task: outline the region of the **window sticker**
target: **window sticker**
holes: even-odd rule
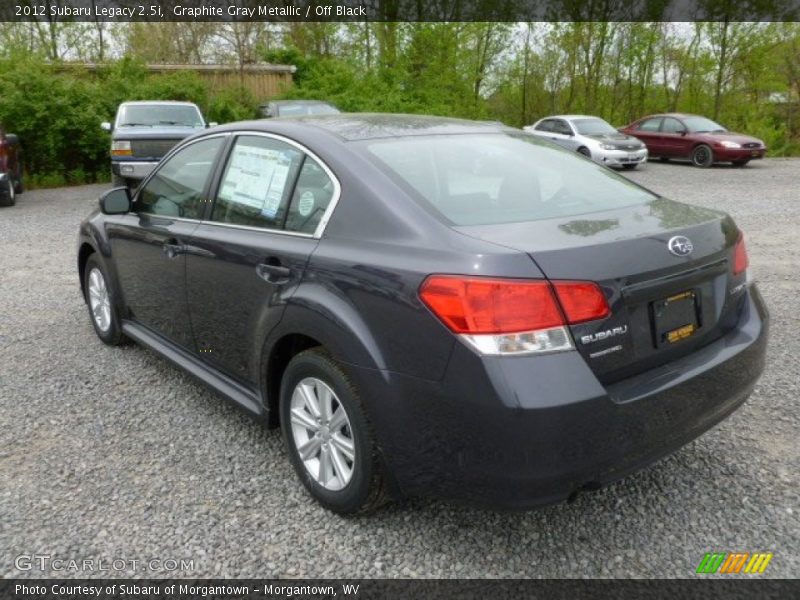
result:
[[[302,217],[307,217],[313,212],[315,203],[315,198],[313,192],[309,191],[304,191],[300,197],[298,204],[298,212]]]
[[[287,153],[271,149],[239,144],[234,148],[230,164],[220,194],[223,199],[247,206],[258,211],[267,218],[274,219],[278,212],[291,163],[291,156]]]

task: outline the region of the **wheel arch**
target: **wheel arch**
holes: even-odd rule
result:
[[[262,352],[260,383],[264,405],[268,412],[268,425],[273,427],[278,425],[278,405],[282,375],[293,356],[311,347],[319,346],[325,348],[336,361],[344,365],[351,364],[376,369],[386,369],[385,362],[377,342],[353,306],[340,297],[330,294],[317,298],[312,303],[308,295],[299,290],[285,310],[280,322],[265,340]]]
[[[90,256],[96,252],[96,249],[89,243],[84,241],[79,248],[77,260],[78,264],[79,277],[82,294],[85,300],[85,274],[86,264]]]

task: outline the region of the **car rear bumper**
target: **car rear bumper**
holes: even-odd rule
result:
[[[118,161],[112,161],[112,172],[116,175],[130,179],[141,180],[148,176],[157,165],[159,161],[116,160]]]
[[[597,162],[610,166],[621,166],[629,164],[638,164],[646,162],[648,157],[648,150],[645,148],[640,150],[593,150],[592,153]]]
[[[563,500],[581,489],[592,489],[615,480],[678,449],[724,419],[746,400],[763,369],[768,326],[767,312],[757,289],[752,285],[743,301],[739,326],[720,339],[686,357],[604,388],[576,351],[532,357],[480,357],[458,343],[443,381],[433,382],[384,371],[351,368],[362,390],[383,454],[400,494],[415,496],[433,496],[504,508],[523,508]]]

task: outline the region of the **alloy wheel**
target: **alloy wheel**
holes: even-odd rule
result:
[[[110,299],[107,286],[102,272],[98,268],[94,268],[90,271],[88,290],[89,302],[93,318],[96,325],[99,330],[104,333],[108,331],[111,325],[111,310]]]
[[[306,377],[297,384],[292,394],[290,408],[290,420],[293,443],[308,474],[322,487],[331,491],[339,491],[346,487],[352,478],[356,460],[355,445],[349,417],[344,407],[332,389],[323,381],[314,377]]]
[[[711,151],[708,147],[704,145],[699,145],[694,151],[692,156],[693,162],[696,166],[705,167],[709,166],[711,162]]]

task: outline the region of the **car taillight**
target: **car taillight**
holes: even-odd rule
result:
[[[611,313],[605,297],[597,284],[593,282],[568,281],[554,281],[553,285],[557,293],[558,299],[569,324],[575,324],[605,318]]]
[[[431,275],[421,285],[419,293],[421,299],[444,324],[483,354],[521,354],[567,350],[573,347],[566,325],[604,317],[609,314],[607,302],[598,286],[590,282],[550,282],[538,280],[502,279],[446,275]]]
[[[734,257],[733,272],[735,276],[745,272],[749,265],[749,261],[744,241],[744,237],[742,232],[740,232],[734,250]]]

